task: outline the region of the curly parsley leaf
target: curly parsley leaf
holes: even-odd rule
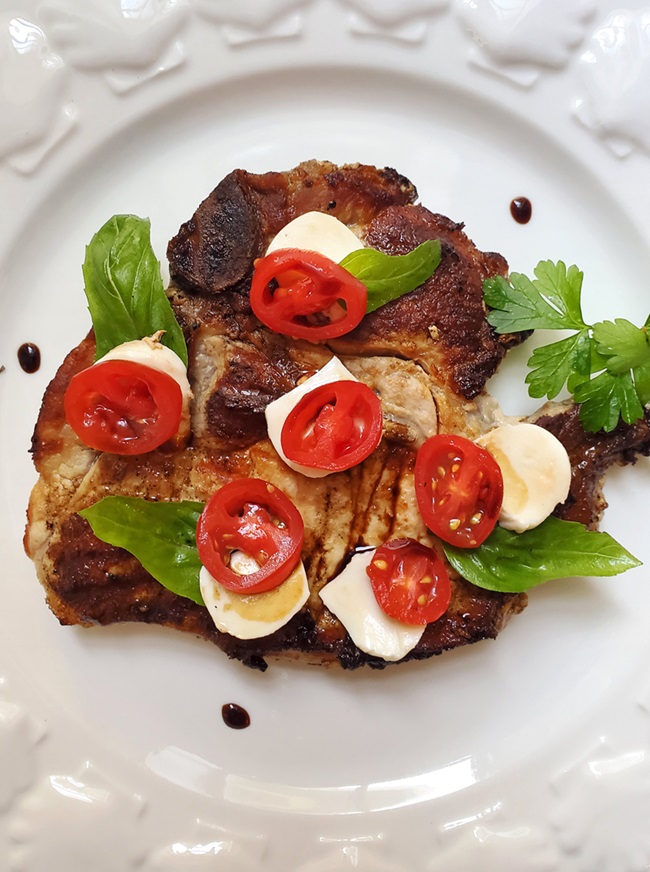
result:
[[[119,496],[108,496],[78,513],[89,522],[95,535],[104,542],[124,549],[136,557],[147,571],[160,583],[174,593],[183,596],[203,606],[199,583],[200,563],[196,541],[196,526],[203,507],[203,503],[190,501],[170,502],[156,502],[143,499]]]
[[[528,362],[530,369],[525,381],[529,386],[530,397],[539,398],[546,396],[551,399],[557,396],[571,377],[578,375],[588,377],[590,372],[591,342],[588,331],[584,330],[556,342],[536,348]]]
[[[606,361],[606,367],[609,372],[616,374],[626,373],[630,370],[648,363],[650,359],[650,343],[646,329],[637,327],[629,321],[621,318],[614,321],[602,321],[593,326],[593,336],[597,351]]]
[[[464,578],[476,586],[495,591],[515,593],[522,592],[550,580],[579,576],[613,576],[640,565],[639,561],[607,533],[588,530],[579,523],[561,520],[551,516],[536,528],[520,533],[510,531],[498,525],[483,544],[473,549],[464,549],[444,544],[445,553],[453,568]]]
[[[581,406],[580,419],[586,431],[613,430],[620,420],[630,424],[644,416],[644,405],[650,404],[650,316],[641,328],[622,318],[590,325],[584,322],[581,309],[582,272],[575,266],[566,267],[563,262],[541,261],[535,269],[535,281],[513,272],[509,280],[499,277],[486,280],[483,285],[485,303],[489,307],[488,322],[500,333],[537,329],[570,329],[577,332],[556,342],[537,348],[528,361],[530,369],[526,379],[531,397],[554,399],[566,385]]]
[[[580,383],[575,387],[574,394],[576,401],[581,404],[580,419],[587,432],[596,432],[601,429],[610,433],[617,425],[620,416],[628,425],[643,417],[643,407],[640,401],[630,372],[615,374],[608,371],[603,371],[591,379]]]
[[[145,338],[159,331],[164,331],[160,341],[173,350],[187,366],[188,359],[185,339],[164,290],[159,264],[150,242],[150,221],[132,215],[115,215],[95,234],[87,247],[83,270],[85,290],[96,339],[96,360],[123,342]]]
[[[339,264],[357,278],[366,286],[368,293],[367,312],[371,312],[383,305],[416,289],[432,276],[441,260],[441,245],[439,240],[427,240],[405,255],[389,255],[374,249],[366,248],[355,251],[348,255]]]
[[[521,273],[511,273],[509,280],[499,276],[485,280],[483,286],[485,303],[492,310],[488,314],[488,322],[501,334],[533,329],[582,329],[586,327],[582,318],[580,299],[583,275],[574,265],[567,269],[563,262],[542,261],[534,269],[536,280],[531,280]]]
[[[650,403],[650,360],[644,364],[633,369],[633,376],[637,393],[640,401],[644,406]]]

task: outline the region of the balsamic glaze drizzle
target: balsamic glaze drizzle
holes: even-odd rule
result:
[[[247,711],[241,706],[235,703],[227,703],[222,706],[222,717],[226,725],[233,729],[244,729],[250,725],[250,717]]]
[[[529,199],[525,197],[515,197],[510,204],[510,212],[515,221],[521,224],[525,224],[530,221],[532,214],[532,205]]]
[[[28,342],[22,344],[19,348],[17,354],[19,363],[22,369],[27,373],[35,373],[40,368],[41,360],[41,355],[40,350],[37,345]]]

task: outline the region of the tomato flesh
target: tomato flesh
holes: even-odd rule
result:
[[[279,333],[316,342],[341,336],[350,331],[360,323],[367,310],[367,290],[364,284],[338,264],[321,254],[297,249],[279,249],[256,261],[250,292],[250,302],[254,313],[266,326]]]
[[[246,478],[232,481],[223,486],[210,498],[199,519],[196,537],[201,562],[218,582],[231,591],[244,594],[258,593],[273,589],[286,580],[299,562],[304,538],[304,524],[298,509],[280,489],[262,479]],[[248,574],[237,574],[229,565],[233,552],[242,552],[258,564],[260,568]]]
[[[181,387],[170,375],[140,363],[117,359],[111,359],[94,365],[74,375],[65,393],[64,408],[67,421],[76,434],[85,444],[94,449],[115,454],[130,455],[145,453],[159,447],[177,433],[180,425],[183,405]]]
[[[366,570],[371,582],[374,594],[381,609],[389,616],[406,624],[421,625],[430,623],[438,619],[448,608],[451,596],[450,580],[444,564],[434,550],[412,539],[404,538],[389,541],[377,549]]]
[[[503,498],[503,480],[499,464],[485,449],[464,437],[453,435],[437,435],[427,439],[418,452],[415,469],[415,489],[420,514],[428,528],[445,542],[463,548],[477,547],[487,538],[496,525]]]
[[[380,400],[366,384],[351,380],[342,380],[321,385],[304,395],[288,415],[281,432],[282,450],[288,459],[305,467],[335,472],[348,469],[361,462],[373,452],[381,440],[383,423],[383,418]]]

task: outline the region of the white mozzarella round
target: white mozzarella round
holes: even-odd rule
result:
[[[368,654],[379,657],[387,661],[399,661],[415,647],[424,633],[425,625],[409,625],[394,619],[385,614],[377,602],[366,569],[374,555],[375,550],[355,554],[343,571],[321,589],[320,596],[325,605],[342,623],[357,647]]]
[[[204,602],[217,629],[240,639],[253,639],[267,636],[284,626],[303,607],[309,596],[309,586],[302,561],[286,580],[276,588],[266,592],[254,594],[238,594],[230,591],[217,582],[204,566],[200,570],[200,589]],[[235,564],[240,569],[249,572],[254,568],[243,558]]]
[[[536,527],[550,515],[557,505],[567,498],[571,480],[571,464],[564,446],[553,434],[535,424],[519,423],[499,426],[475,440],[493,455],[501,469],[504,486],[504,496],[499,521],[505,528],[520,532]]]
[[[329,362],[316,373],[298,386],[269,404],[266,408],[265,413],[269,438],[280,457],[290,468],[308,477],[317,478],[327,476],[332,471],[315,469],[295,463],[288,459],[282,449],[281,440],[282,429],[287,418],[293,409],[303,397],[318,386],[338,381],[358,381],[337,358],[333,357]]]
[[[267,254],[280,249],[293,248],[317,252],[338,263],[351,253],[364,247],[360,239],[342,222],[332,215],[321,212],[313,211],[301,215],[290,222],[274,237],[267,249]]]
[[[100,363],[110,360],[126,360],[144,365],[165,373],[173,378],[180,386],[184,398],[191,398],[191,390],[185,365],[174,351],[161,343],[155,336],[123,343],[113,348],[95,363]]]

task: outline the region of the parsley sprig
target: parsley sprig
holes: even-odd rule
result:
[[[562,262],[541,261],[534,269],[535,280],[513,272],[508,279],[499,276],[485,280],[483,286],[485,302],[490,309],[487,320],[500,334],[534,329],[571,330],[573,334],[535,350],[528,362],[530,370],[526,378],[531,397],[554,399],[566,385],[580,406],[580,421],[588,432],[612,431],[621,419],[630,424],[643,417],[644,406],[650,402],[650,315],[641,328],[622,318],[587,325],[582,315],[581,300],[583,273],[575,266],[568,267]]]

